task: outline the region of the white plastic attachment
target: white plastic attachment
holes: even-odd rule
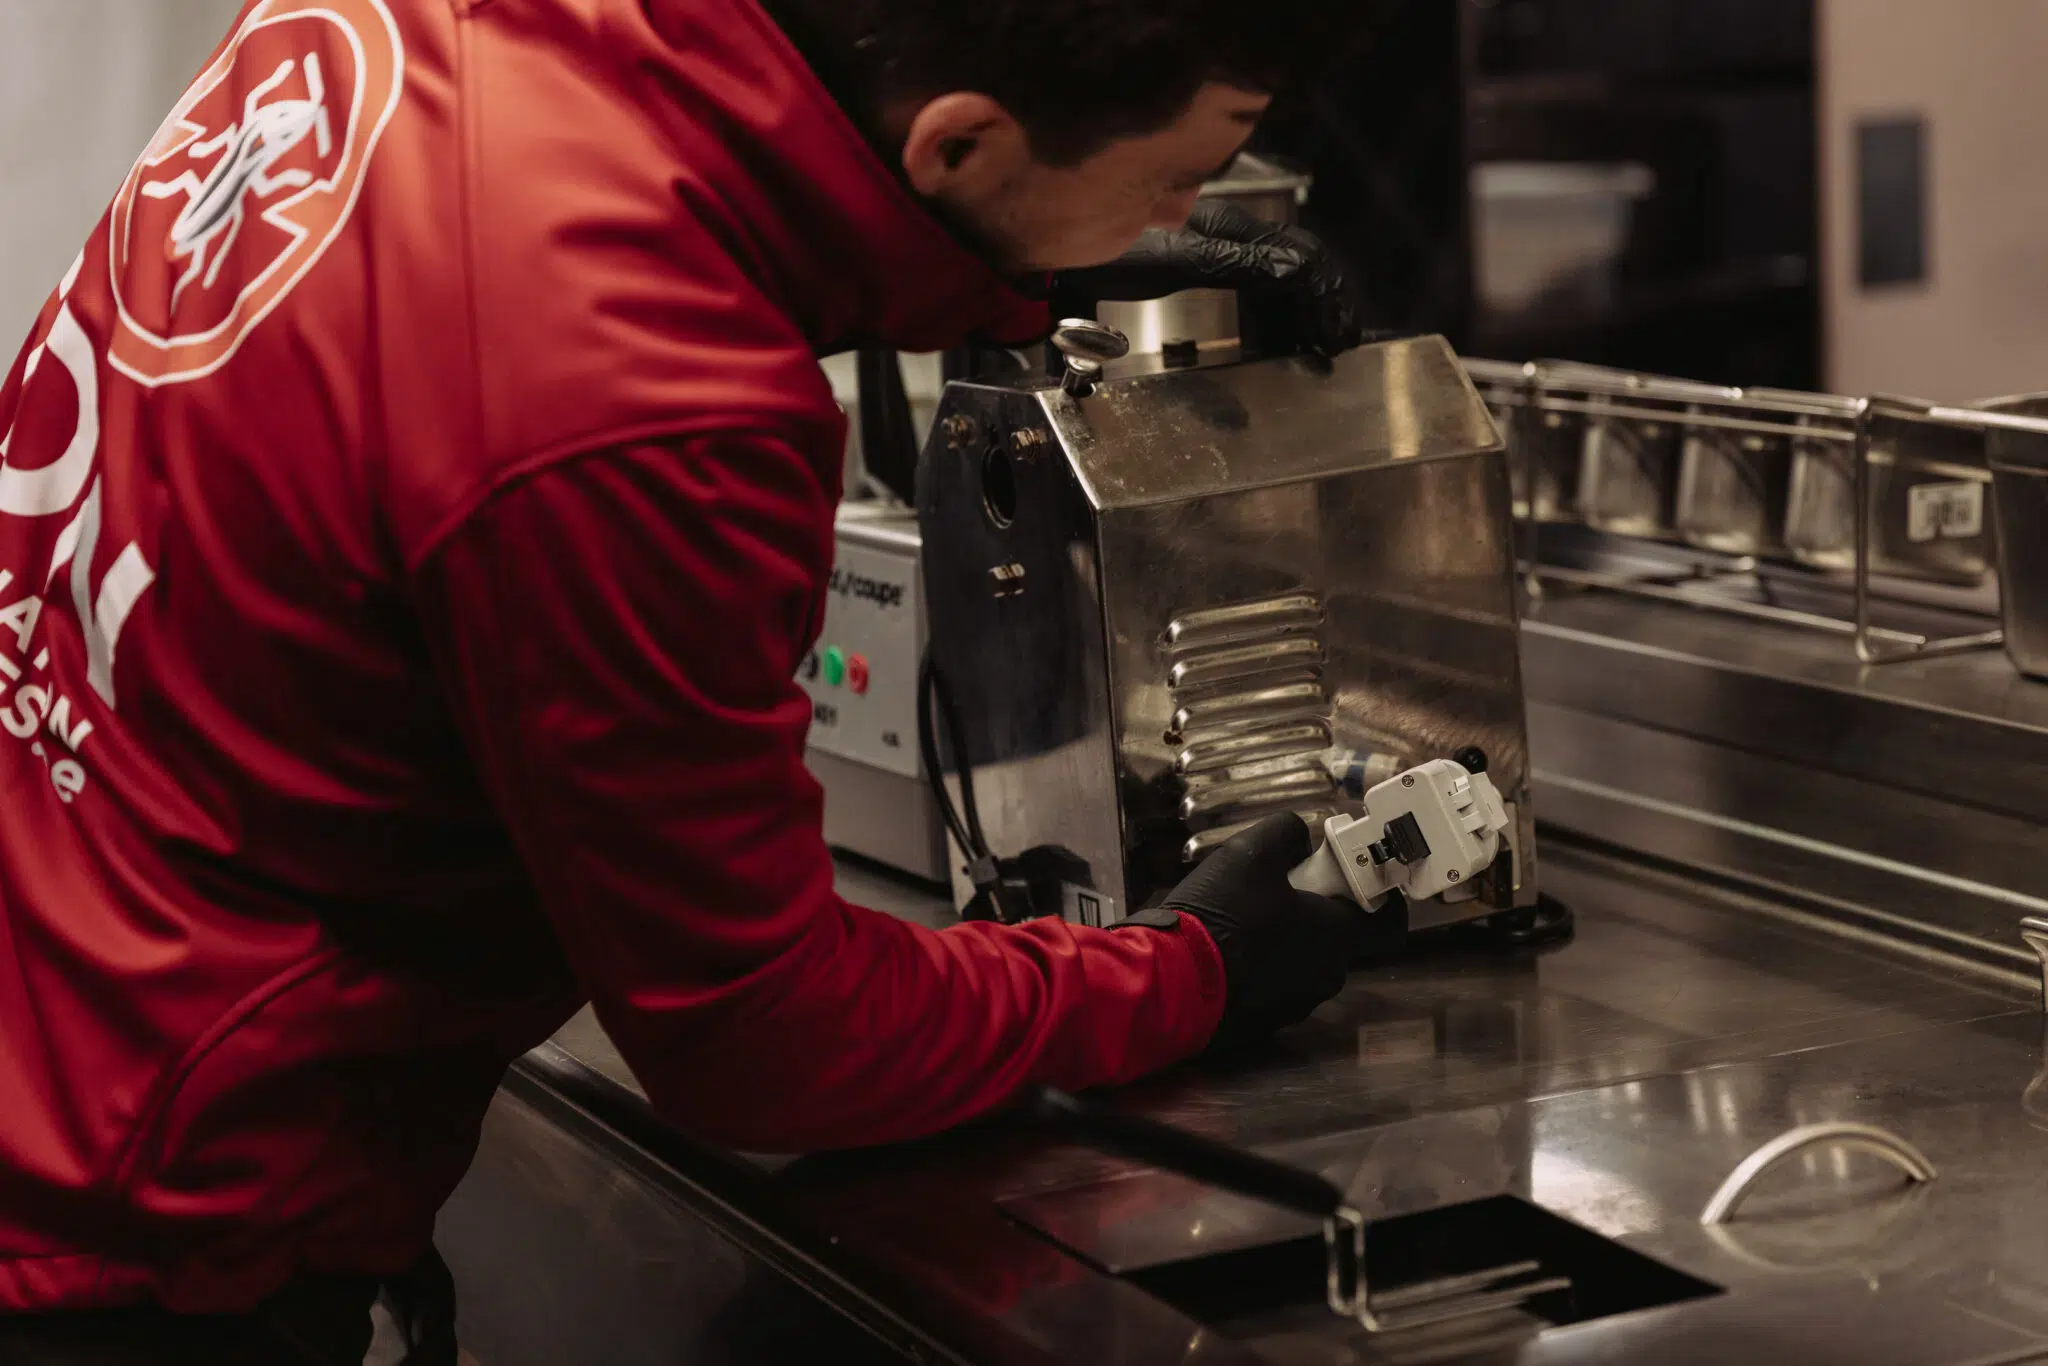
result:
[[[1371,909],[1397,889],[1414,901],[1446,896],[1457,899],[1494,864],[1511,821],[1497,788],[1486,774],[1474,774],[1453,760],[1438,759],[1409,770],[1369,790],[1364,817],[1334,816],[1325,823],[1325,846],[1292,873],[1289,881],[1300,890],[1348,897]]]

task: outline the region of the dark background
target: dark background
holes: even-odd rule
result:
[[[1376,326],[1445,333],[1466,354],[1512,360],[1557,356],[1724,383],[1816,388],[1820,380],[1814,15],[1811,0],[1382,0],[1376,34],[1327,76],[1279,102],[1257,146],[1312,173],[1316,182],[1303,218],[1360,266]],[[1640,163],[1656,175],[1656,191],[1637,211],[1612,295],[1604,303],[1563,302],[1503,316],[1486,311],[1475,297],[1471,168],[1484,161]]]

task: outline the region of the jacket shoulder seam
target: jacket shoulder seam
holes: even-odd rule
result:
[[[508,488],[562,464],[638,444],[668,440],[698,438],[710,433],[740,437],[761,436],[791,439],[793,428],[805,425],[798,421],[782,424],[758,420],[736,421],[729,417],[707,415],[696,420],[680,422],[672,418],[621,425],[567,438],[504,463],[487,478],[479,482],[432,522],[416,546],[405,552],[404,563],[407,574],[414,574],[487,502]]]

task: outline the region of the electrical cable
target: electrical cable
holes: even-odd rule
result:
[[[903,503],[915,505],[915,481],[919,452],[909,400],[898,353],[888,348],[862,348],[855,358],[862,459],[867,474]]]
[[[1028,851],[1018,859],[999,859],[990,848],[980,820],[972,770],[962,738],[964,733],[951,693],[927,646],[919,668],[917,702],[918,742],[930,788],[949,832],[967,860],[964,870],[975,891],[962,913],[964,919],[1013,923],[1042,914],[1057,914],[1058,894],[1037,888],[1034,881],[1045,876],[1048,866],[1041,850]],[[945,782],[941,759],[941,741],[955,762],[960,793],[957,807]]]
[[[971,768],[960,746],[958,718],[927,644],[920,664],[917,700],[917,718],[920,752],[930,787],[941,814],[958,847],[970,863],[988,854],[974,803]],[[935,722],[943,723],[946,729],[945,741],[959,765],[963,807],[974,814],[971,824],[964,819],[945,783],[940,757],[940,738]],[[939,715],[934,712],[935,695],[938,699]]]
[[[943,726],[944,744],[953,757],[960,793],[961,813],[975,853],[986,858],[992,853],[980,819],[972,764],[967,755],[963,738],[964,730],[952,696],[943,676],[934,666],[932,676],[932,692],[937,708],[937,718]]]

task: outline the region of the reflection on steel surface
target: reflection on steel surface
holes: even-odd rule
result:
[[[1198,861],[1219,846],[1256,824],[1256,818],[1215,826],[1191,837],[1183,849],[1183,861],[1190,863]],[[1334,807],[1294,808],[1311,830],[1319,830],[1328,819],[1338,813]]]
[[[1311,594],[1288,594],[1262,600],[1182,613],[1170,622],[1164,635],[1168,649],[1176,651],[1197,646],[1229,644],[1270,638],[1290,632],[1315,632],[1325,620],[1321,603]]]
[[[1176,756],[1175,769],[1182,774],[1204,773],[1240,764],[1305,752],[1320,755],[1331,743],[1330,722],[1319,717],[1272,726],[1263,730],[1251,729],[1235,734],[1224,734],[1198,744],[1191,744]]]
[[[1789,437],[1698,430],[1687,434],[1680,466],[1676,515],[1677,531],[1686,542],[1705,549],[1736,555],[1788,554],[1785,532],[1794,441]]]
[[[1911,1247],[1930,1236],[1927,1203],[1932,1187],[1915,1183],[1884,1198],[1820,1216],[1722,1222],[1702,1226],[1716,1248],[1755,1270],[1774,1275],[1832,1270],[1849,1272],[1869,1281],[1914,1259]]]
[[[1189,739],[1209,728],[1263,718],[1272,720],[1323,719],[1328,703],[1322,684],[1311,675],[1284,682],[1266,682],[1255,688],[1213,693],[1179,706],[1169,722],[1168,738]]]
[[[1737,1167],[1711,1197],[1700,1217],[1701,1224],[1714,1225],[1729,1222],[1758,1179],[1772,1167],[1797,1152],[1824,1143],[1840,1144],[1889,1161],[1915,1183],[1932,1182],[1938,1174],[1930,1161],[1906,1140],[1874,1126],[1845,1122],[1827,1122],[1798,1127],[1761,1146]]]
[[[1191,820],[1201,817],[1215,817],[1246,809],[1273,806],[1291,806],[1298,802],[1326,799],[1333,794],[1334,782],[1316,755],[1304,755],[1292,761],[1302,766],[1272,774],[1222,781],[1190,791],[1180,804],[1181,819]]]
[[[1271,671],[1297,669],[1317,671],[1325,661],[1321,642],[1311,637],[1274,640],[1227,648],[1213,648],[1187,652],[1172,665],[1167,676],[1170,687],[1178,697],[1217,683],[1261,676]]]
[[[1669,421],[1627,420],[1606,415],[1615,404],[1597,395],[1592,401],[1593,419],[1585,435],[1579,490],[1581,518],[1593,527],[1618,535],[1658,537],[1672,534],[1677,462],[1685,432]]]
[[[1843,572],[1854,570],[1856,513],[1855,488],[1850,451],[1844,446],[1801,434],[1793,439],[1783,539],[1787,550],[1797,563],[1822,571]],[[1805,429],[1817,425],[1818,419],[1811,415],[1800,415],[1795,424]]]
[[[1549,1209],[1571,1209],[1575,1221],[1607,1237],[1621,1239],[1655,1228],[1657,1221],[1655,1201],[1647,1191],[1613,1172],[1603,1170],[1581,1161],[1570,1153],[1547,1147],[1538,1147],[1531,1156],[1529,1177],[1531,1200]]]
[[[1167,745],[1181,743],[1172,771],[1190,781],[1180,809],[1182,820],[1204,819],[1241,827],[1262,808],[1299,808],[1305,800],[1334,807],[1337,786],[1323,759],[1333,744],[1333,721],[1319,676],[1327,658],[1319,631],[1326,616],[1315,594],[1292,593],[1254,601],[1177,613],[1163,638],[1172,659],[1166,678],[1177,724],[1186,716],[1201,716],[1209,704],[1241,708],[1243,699],[1286,688],[1305,688],[1312,677],[1317,707],[1307,714],[1293,707],[1263,722],[1241,714],[1228,730],[1201,732],[1191,738],[1177,727],[1161,737]],[[1201,839],[1213,830],[1198,831],[1183,847],[1183,858],[1192,862],[1216,843]]]
[[[2011,889],[1953,875],[1925,865],[1885,857],[1841,844],[1830,844],[1786,829],[1673,802],[1552,771],[1539,769],[1535,775],[1549,788],[1570,791],[1765,843],[1873,870],[1906,881],[1926,884],[1946,894],[1979,897],[2011,907],[2048,909],[2048,902]]]

